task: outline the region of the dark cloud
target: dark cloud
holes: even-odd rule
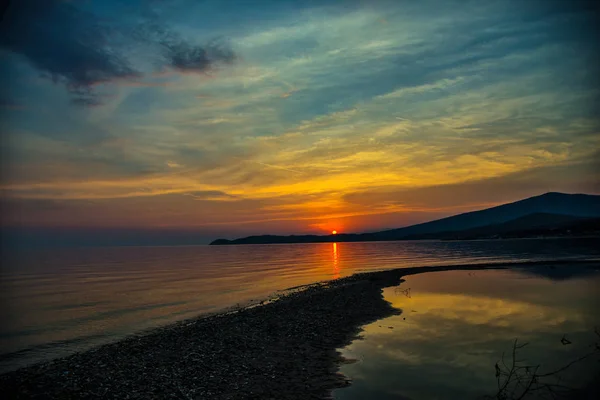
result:
[[[91,14],[79,9],[69,2],[54,0],[21,0],[12,2],[0,27],[0,47],[24,57],[45,76],[57,83],[62,83],[72,92],[76,102],[88,104],[93,103],[90,89],[93,85],[120,78],[130,78],[138,75],[123,55],[114,50],[113,45],[116,38],[110,27],[104,26]]]
[[[203,72],[209,69],[214,65],[218,63],[230,63],[235,60],[235,56],[233,52],[225,42],[214,40],[205,47],[195,46],[183,41],[179,41],[174,43],[170,42],[164,42],[163,45],[166,51],[167,66],[168,65],[182,72]]]
[[[20,110],[24,109],[24,106],[18,103],[11,100],[1,99],[0,97],[0,109],[13,110]]]
[[[96,85],[122,79],[139,78],[144,74],[132,64],[128,56],[132,47],[151,44],[150,52],[154,52],[158,69],[168,67],[187,72],[202,72],[221,62],[232,62],[235,58],[234,54],[224,41],[217,41],[201,46],[190,43],[162,23],[154,22],[141,10],[138,21],[139,29],[129,27],[80,8],[77,3],[58,0],[21,0],[11,2],[0,25],[0,48],[23,57],[40,72],[42,76],[64,85],[72,95],[73,103],[85,106],[97,105],[102,101],[94,89]]]
[[[173,30],[163,24],[164,17],[157,10],[148,10],[144,15],[144,21],[133,29],[131,35],[141,43],[145,43],[151,46],[158,46],[162,58],[158,63],[159,68],[170,67],[183,72],[204,72],[221,63],[229,64],[235,61],[236,57],[229,44],[224,38],[215,39],[202,46],[192,43]]]
[[[69,87],[70,92],[73,96],[71,102],[76,105],[88,107],[96,106],[101,104],[101,98],[93,90],[90,86],[84,86],[80,87]]]

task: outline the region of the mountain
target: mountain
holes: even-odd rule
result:
[[[446,238],[453,232],[461,232],[457,237],[489,235],[495,235],[512,231],[526,231],[532,228],[547,228],[552,225],[574,223],[579,219],[600,218],[600,195],[570,194],[551,192],[545,194],[490,208],[461,214],[412,226],[371,233],[328,235],[279,236],[275,235],[252,236],[233,240],[219,239],[211,242],[215,245],[226,244],[290,243],[324,242],[371,241]],[[481,228],[480,232],[467,232],[476,228]]]
[[[437,239],[446,240],[460,240],[494,238],[516,238],[521,237],[544,236],[587,235],[589,234],[600,233],[600,218],[592,218],[544,213],[533,213],[504,223],[488,225],[459,231],[447,231],[416,235],[408,235],[403,239],[410,240]]]
[[[600,196],[583,194],[567,194],[552,192],[541,195],[478,211],[469,212],[437,220],[402,228],[380,232],[376,234],[385,237],[401,238],[410,235],[449,231],[458,231],[483,226],[502,223],[524,216],[537,213],[543,213],[587,217],[600,217]]]
[[[498,224],[486,225],[486,226],[469,229],[461,232],[475,234],[485,234],[489,232],[493,232],[498,233],[515,231],[538,228],[557,228],[562,226],[574,224],[586,219],[586,217],[559,214],[543,213],[532,213],[509,221]]]

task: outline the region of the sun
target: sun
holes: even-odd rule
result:
[[[333,235],[336,235],[337,233],[336,229],[335,231],[334,229],[332,232]]]

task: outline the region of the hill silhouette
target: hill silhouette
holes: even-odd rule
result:
[[[408,235],[403,239],[412,240],[432,239],[455,240],[459,240],[493,238],[509,238],[556,235],[555,236],[570,234],[573,235],[582,235],[592,233],[595,229],[600,227],[600,218],[592,218],[545,213],[533,213],[504,223],[488,225],[480,227],[457,231],[449,231],[439,232],[417,235]]]
[[[407,227],[369,233],[326,235],[298,235],[284,236],[272,235],[252,236],[233,240],[221,239],[213,241],[211,245],[240,244],[292,243],[370,241],[437,239],[471,239],[497,237],[523,237],[545,235],[564,235],[600,233],[600,195],[570,194],[551,192],[545,194],[482,210],[469,212]]]

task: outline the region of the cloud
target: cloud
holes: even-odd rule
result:
[[[345,194],[343,200],[353,204],[373,206],[388,204],[408,207],[434,209],[451,209],[455,207],[462,207],[466,209],[481,208],[536,195],[546,192],[554,191],[558,188],[563,191],[575,193],[582,192],[591,192],[600,193],[600,180],[597,175],[596,153],[590,157],[571,163],[540,167],[499,176],[444,185],[435,185],[423,187],[398,189],[394,188],[375,188],[365,191],[358,191]],[[573,181],[573,175],[577,175],[578,179]]]
[[[174,218],[181,223],[228,224],[291,220],[321,223],[323,218],[352,218],[356,230],[418,221],[466,204],[477,205],[513,200],[547,190],[592,190],[598,183],[573,164],[598,146],[598,122],[591,109],[598,92],[586,79],[587,52],[573,40],[570,17],[500,2],[471,3],[468,10],[441,2],[398,6],[394,2],[348,7],[305,6],[300,13],[268,7],[238,8],[233,16],[229,6],[219,1],[140,2],[121,1],[60,3],[52,0],[42,6],[54,13],[37,12],[22,26],[11,25],[11,31],[38,35],[40,44],[25,37],[0,38],[2,48],[18,54],[45,75],[70,89],[73,102],[86,107],[77,111],[58,100],[64,88],[35,83],[14,100],[36,99],[36,105],[10,115],[11,141],[5,144],[13,157],[5,194],[20,199],[54,199],[74,204],[87,200],[102,202],[105,215],[131,220],[142,203],[153,223]],[[41,35],[50,23],[63,21],[46,36]],[[109,223],[103,220],[93,221],[81,210],[82,222]],[[80,21],[66,24],[76,13]],[[31,79],[30,69],[19,75]],[[69,57],[75,51],[82,59]]]
[[[205,201],[239,201],[243,199],[238,196],[233,195],[220,191],[192,191],[194,192],[181,193],[185,196],[189,196],[196,200]]]
[[[230,64],[234,61],[236,57],[228,44],[222,41],[212,41],[204,47],[195,46],[180,40],[174,43],[167,41],[161,43],[166,50],[167,65],[171,66],[177,70],[183,72],[205,72],[211,69],[218,63],[225,63]]]
[[[76,102],[92,104],[90,89],[93,85],[120,78],[128,78],[138,76],[138,72],[133,68],[123,54],[113,50],[112,43],[116,40],[114,31],[103,25],[90,13],[79,9],[72,3],[56,0],[21,0],[12,2],[0,27],[0,47],[25,57],[33,66],[56,83],[63,83],[72,94]]]
[[[10,100],[0,99],[0,109],[11,110],[22,110],[26,108],[21,104]]]
[[[172,29],[162,23],[158,23],[152,13],[139,11],[139,22],[129,27],[127,23],[99,17],[92,10],[73,2],[58,0],[21,0],[11,2],[0,28],[0,47],[24,58],[45,77],[64,85],[70,93],[74,104],[84,106],[94,106],[103,102],[102,96],[97,95],[97,86],[115,81],[138,79],[148,72],[142,65],[137,65],[129,58],[133,50],[141,49],[150,54],[151,63],[158,69],[171,68],[181,72],[204,72],[213,68],[219,63],[231,63],[237,58],[225,40],[214,40],[203,46],[186,41]],[[151,29],[153,35],[147,35]]]

